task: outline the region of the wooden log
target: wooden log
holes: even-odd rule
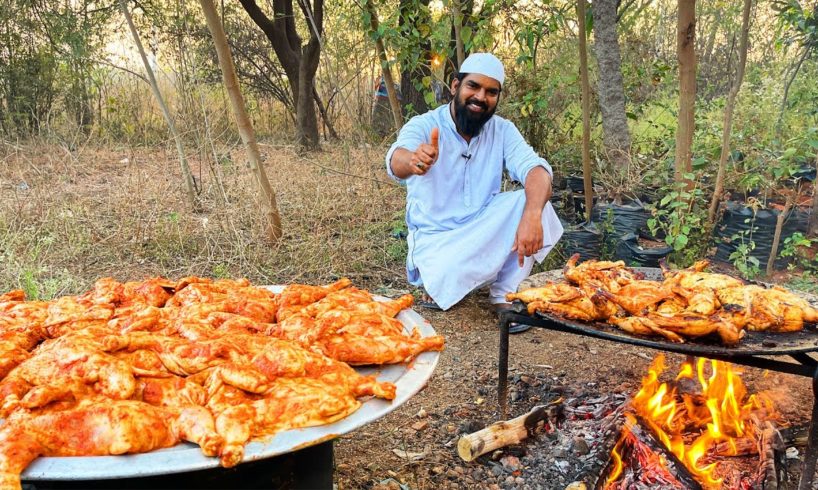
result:
[[[782,480],[780,477],[776,462],[776,454],[782,454],[785,448],[785,444],[781,433],[775,428],[771,422],[766,421],[761,430],[761,434],[758,451],[759,455],[759,464],[757,476],[757,482],[759,482],[759,487],[768,490],[778,490],[781,486]]]
[[[532,410],[525,414],[510,420],[497,422],[479,431],[468,435],[462,436],[458,442],[458,453],[464,461],[472,461],[481,455],[499,448],[519,443],[533,434],[539,422],[548,420],[551,407],[562,403],[563,398],[559,398],[544,405],[535,406]]]

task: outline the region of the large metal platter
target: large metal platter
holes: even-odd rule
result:
[[[326,425],[280,432],[267,440],[250,442],[245,447],[244,462],[260,460],[291,452],[336,438],[384,416],[397,408],[425,387],[439,360],[439,352],[424,352],[408,364],[355,368],[360,373],[366,375],[376,375],[379,381],[395,382],[397,389],[396,398],[391,402],[375,398],[367,399],[357,411],[340,421]],[[76,481],[142,477],[215,468],[219,466],[218,458],[205,457],[196,445],[185,443],[173,447],[146,453],[118,456],[90,457],[40,457],[25,469],[22,475],[23,481],[48,480]],[[430,323],[413,310],[404,310],[396,317],[403,323],[406,333],[416,328],[424,338],[436,334]],[[265,286],[270,290],[280,293],[284,286]],[[377,297],[381,302],[387,298]]]
[[[808,325],[801,332],[779,333],[757,332],[748,331],[743,339],[735,346],[725,346],[719,343],[718,339],[712,338],[687,339],[684,343],[675,343],[656,337],[644,337],[629,334],[613,326],[600,322],[589,323],[574,321],[543,313],[537,313],[537,319],[545,322],[547,328],[661,350],[698,355],[715,355],[727,357],[757,355],[786,355],[818,351],[818,332],[815,325]],[[533,275],[520,284],[519,290],[540,286],[546,282],[563,280],[562,270],[553,270]],[[661,270],[656,268],[638,268],[632,268],[645,274],[647,280],[662,280]],[[818,308],[818,296],[799,292],[798,294]]]

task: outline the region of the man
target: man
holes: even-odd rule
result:
[[[490,301],[497,311],[507,306],[504,294],[516,291],[520,282],[528,276],[536,259],[541,262],[560,237],[563,230],[549,200],[551,195],[552,169],[525,141],[513,123],[494,115],[501,94],[504,77],[503,64],[489,53],[476,53],[466,58],[451,85],[453,99],[449,104],[413,118],[403,128],[386,156],[387,171],[391,177],[407,186],[406,220],[408,229],[407,277],[410,283],[423,288],[426,296],[418,304],[447,310],[475,288],[490,284]],[[504,168],[512,179],[524,183],[524,190],[500,192]]]

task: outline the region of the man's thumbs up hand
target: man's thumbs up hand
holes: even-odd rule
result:
[[[413,174],[418,175],[422,175],[426,174],[437,160],[439,152],[439,128],[436,127],[431,130],[430,144],[422,143],[413,153],[410,162],[410,169]]]

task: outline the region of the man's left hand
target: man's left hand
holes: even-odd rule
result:
[[[523,267],[525,257],[533,255],[543,247],[543,231],[541,218],[541,214],[524,212],[516,232],[515,241],[512,250],[518,252],[518,262],[520,267]]]

